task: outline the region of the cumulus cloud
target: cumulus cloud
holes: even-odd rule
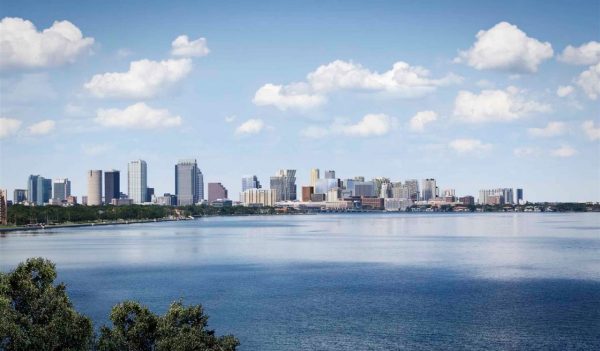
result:
[[[568,145],[565,144],[551,151],[551,155],[555,157],[560,157],[565,158],[573,156],[577,153],[577,150],[572,147]]]
[[[181,126],[182,118],[171,114],[167,109],[154,109],[143,103],[137,103],[122,109],[98,109],[95,122],[103,126],[110,127],[145,129],[155,129]]]
[[[561,97],[565,97],[573,93],[574,89],[573,86],[567,85],[569,86],[560,86],[558,87],[556,92],[557,96]]]
[[[259,106],[266,106],[271,105],[283,111],[290,109],[297,109],[304,110],[320,106],[326,101],[325,97],[317,94],[309,93],[305,84],[293,84],[284,86],[271,84],[264,84],[255,94],[253,101],[253,103]]]
[[[600,96],[600,63],[589,67],[589,69],[581,73],[576,80],[576,84],[582,89],[590,99],[595,100]]]
[[[256,134],[261,132],[264,128],[264,124],[263,120],[259,119],[249,119],[241,124],[236,128],[235,133],[237,135],[243,135]]]
[[[53,131],[55,128],[56,123],[52,120],[45,120],[34,124],[30,125],[27,129],[28,134],[33,135],[44,135],[49,133]]]
[[[376,136],[381,136],[386,134],[393,128],[393,119],[385,114],[367,114],[358,122],[354,124],[340,124],[334,127],[334,132],[338,132],[344,135],[351,136],[365,137]]]
[[[507,22],[500,22],[488,30],[482,30],[478,32],[476,36],[477,40],[469,50],[459,52],[459,56],[455,58],[455,62],[464,63],[479,70],[492,69],[520,73],[532,73],[537,71],[540,64],[545,60],[553,57],[553,50],[551,44],[547,42],[542,42],[534,38],[528,37],[526,33],[519,29],[518,27]]]
[[[55,66],[74,62],[78,56],[89,51],[94,42],[93,38],[88,37],[84,38],[79,28],[68,21],[55,21],[51,27],[39,32],[32,22],[19,18],[4,17],[0,23],[0,68],[37,68]]]
[[[409,125],[410,130],[417,132],[421,132],[424,131],[425,125],[430,123],[436,121],[438,116],[436,112],[432,111],[421,111],[414,115],[411,119]]]
[[[590,120],[586,120],[581,124],[582,129],[590,141],[600,140],[600,125],[599,127],[595,127],[595,125],[594,121]]]
[[[527,100],[523,95],[523,91],[515,87],[509,87],[505,90],[484,90],[478,94],[467,91],[460,91],[455,99],[454,116],[463,122],[476,123],[499,121],[512,121],[534,113],[538,113],[549,112],[551,109],[549,105],[532,100]]]
[[[562,53],[558,56],[558,60],[569,64],[578,65],[592,65],[600,62],[600,42],[591,41],[578,47],[574,47],[570,45],[565,48]]]
[[[443,86],[460,83],[463,78],[453,74],[449,74],[442,78],[431,78],[428,70],[419,66],[412,66],[405,62],[396,62],[390,70],[382,73],[374,72],[358,64],[341,60],[337,60],[321,66],[314,71],[309,73],[305,82],[299,82],[286,85],[265,84],[255,94],[254,103],[258,105],[273,105],[282,110],[290,108],[313,108],[321,105],[326,102],[327,94],[336,91],[346,90],[387,93],[397,97],[409,98],[418,97],[430,93]]]
[[[564,122],[558,122],[549,122],[545,127],[541,128],[528,128],[528,132],[531,136],[540,137],[552,137],[562,135],[566,131],[567,127]]]
[[[453,140],[448,144],[451,149],[460,154],[475,153],[481,153],[487,151],[491,149],[492,145],[484,143],[480,140],[476,139],[470,139],[466,138],[464,139],[457,139]]]
[[[175,56],[184,57],[200,57],[208,55],[210,51],[207,45],[207,40],[202,37],[192,41],[190,41],[187,35],[179,35],[171,44],[171,55]]]
[[[121,73],[115,72],[94,75],[91,80],[83,86],[95,96],[101,98],[123,98],[142,99],[151,98],[178,82],[188,75],[193,67],[190,59],[173,59],[156,62],[158,61],[142,60],[130,62],[129,71]]]
[[[0,139],[6,138],[13,135],[17,133],[20,128],[22,123],[20,120],[16,119],[1,117],[0,118]]]
[[[518,147],[513,150],[513,154],[517,157],[523,158],[524,157],[538,156],[542,153],[541,152],[539,148],[531,147]]]

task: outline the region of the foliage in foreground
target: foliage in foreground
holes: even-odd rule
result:
[[[32,258],[21,264],[11,273],[0,273],[0,350],[12,351],[39,350],[87,350],[114,351],[118,350],[147,351],[155,350],[196,351],[211,351],[215,350],[234,351],[239,343],[234,336],[216,337],[214,331],[207,329],[207,317],[200,305],[186,307],[179,301],[172,304],[164,316],[158,316],[145,307],[134,301],[126,301],[113,307],[111,314],[112,327],[102,326],[99,337],[95,338],[91,320],[75,310],[67,294],[64,284],[53,285],[56,275],[55,265],[48,260],[41,258]]]

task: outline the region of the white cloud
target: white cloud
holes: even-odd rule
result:
[[[290,109],[298,109],[303,110],[313,108],[322,105],[327,99],[323,96],[307,92],[305,84],[293,84],[285,86],[270,84],[264,84],[255,94],[253,101],[253,103],[259,106],[265,106],[272,105],[283,111]]]
[[[569,86],[559,86],[556,91],[557,96],[561,97],[565,97],[573,93],[574,89],[573,86],[567,85]]]
[[[565,48],[562,53],[558,56],[558,60],[569,64],[578,65],[592,65],[600,62],[600,43],[595,41],[591,41],[578,47],[574,47],[570,45]]]
[[[541,152],[539,148],[531,147],[518,147],[513,150],[513,154],[518,157],[525,157],[538,156],[542,153]]]
[[[10,118],[0,117],[0,139],[6,138],[17,133],[21,126],[22,122],[19,120]]]
[[[541,62],[553,56],[553,50],[551,44],[547,42],[541,42],[534,38],[529,37],[515,25],[505,22],[500,22],[488,30],[482,30],[478,32],[476,36],[477,40],[469,50],[459,52],[459,56],[455,58],[455,62],[464,62],[478,70],[491,69],[520,73],[531,73],[536,72]]]
[[[528,128],[528,132],[531,136],[540,137],[550,137],[562,135],[566,131],[567,127],[564,122],[550,122],[543,128]]]
[[[55,129],[55,125],[56,125],[55,121],[51,120],[46,120],[30,125],[27,129],[28,133],[31,135],[44,135],[49,133]]]
[[[421,111],[414,115],[411,119],[409,123],[409,128],[413,131],[420,132],[424,131],[425,125],[432,122],[436,121],[438,116],[436,112],[432,111]]]
[[[576,154],[578,150],[576,150],[570,146],[565,144],[558,148],[551,151],[551,155],[555,157],[561,157],[565,158],[570,157]]]
[[[581,126],[588,139],[593,141],[598,140],[600,140],[600,125],[599,127],[595,127],[595,122],[591,120],[587,120],[583,122]]]
[[[534,113],[549,112],[551,109],[549,105],[532,100],[528,100],[523,97],[523,91],[514,87],[509,87],[505,90],[483,90],[479,95],[468,91],[460,91],[455,100],[454,114],[460,121],[472,123],[478,123],[496,121],[512,121]]]
[[[98,109],[95,122],[103,126],[112,127],[143,129],[154,129],[180,126],[183,119],[179,116],[175,116],[165,109],[154,109],[143,103],[136,103],[124,109]]]
[[[259,119],[249,119],[241,124],[236,128],[235,133],[237,135],[241,135],[256,134],[261,132],[264,128],[264,124],[263,120]]]
[[[595,100],[600,96],[600,63],[589,67],[589,69],[581,73],[577,79],[576,82],[577,85],[584,90],[584,91],[590,99]]]
[[[91,92],[94,96],[101,98],[125,98],[142,99],[151,98],[159,94],[160,92],[181,80],[189,74],[192,68],[192,64],[190,59],[175,59],[160,61],[141,60],[131,62],[128,71],[123,73],[114,72],[94,75],[91,80],[84,85],[87,90]]]
[[[30,21],[19,18],[4,17],[0,23],[0,68],[35,68],[55,66],[74,62],[78,56],[88,51],[94,42],[93,38],[84,38],[80,30],[69,21],[55,21],[51,27],[38,32],[34,24]]]
[[[338,124],[333,126],[333,130],[334,132],[349,136],[367,137],[374,136],[381,136],[387,134],[393,127],[394,122],[392,118],[384,114],[366,114],[360,121],[355,124]]]
[[[207,43],[206,39],[202,37],[192,41],[190,41],[187,35],[179,35],[171,44],[172,49],[170,54],[174,56],[185,57],[200,57],[208,55],[210,52],[209,48],[207,47]]]
[[[390,70],[383,73],[373,72],[357,64],[340,60],[336,60],[328,64],[320,66],[315,71],[308,73],[306,82],[293,83],[285,85],[265,84],[256,92],[253,102],[259,106],[272,105],[282,110],[292,108],[307,109],[317,107],[326,102],[328,93],[344,90],[375,92],[391,94],[396,97],[410,98],[417,97],[433,92],[439,87],[460,83],[463,78],[453,74],[438,79],[430,77],[429,71],[419,66],[412,66],[404,62],[396,62]]]
[[[455,139],[448,144],[450,148],[460,154],[475,153],[479,153],[487,151],[491,149],[492,145],[484,143],[482,141],[475,139]]]
[[[323,127],[315,126],[310,126],[306,128],[305,128],[300,131],[300,135],[306,138],[310,138],[317,139],[322,138],[330,134],[330,133],[329,129]]]

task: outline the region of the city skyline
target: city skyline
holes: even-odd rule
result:
[[[86,171],[118,169],[125,175],[127,162],[140,158],[148,162],[147,184],[158,194],[174,193],[173,165],[179,156],[196,159],[207,183],[222,182],[234,199],[241,190],[240,175],[255,174],[266,189],[275,169],[296,168],[299,198],[302,185],[309,185],[310,169],[335,170],[337,174],[398,179],[436,179],[455,188],[457,193],[477,196],[479,190],[511,185],[526,188],[529,201],[600,201],[600,40],[597,24],[598,2],[553,2],[540,11],[535,3],[506,2],[500,3],[377,3],[367,7],[358,2],[330,3],[305,2],[302,7],[276,2],[219,4],[178,2],[147,4],[149,17],[133,16],[141,3],[88,3],[74,6],[23,1],[3,5],[2,41],[14,51],[2,51],[0,70],[0,188],[27,189],[24,179],[33,174],[72,181],[72,194],[86,194]],[[42,50],[46,28],[68,38]],[[499,55],[489,43],[508,45],[515,50]],[[158,76],[157,82],[144,79],[150,71]],[[21,33],[21,41],[12,41],[12,33]],[[123,27],[130,28],[127,37],[120,34]]]

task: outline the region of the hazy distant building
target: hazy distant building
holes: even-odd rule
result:
[[[145,161],[141,160],[137,160],[129,162],[128,167],[128,196],[132,199],[134,204],[139,204],[144,203],[146,199],[147,189],[147,165]]]
[[[323,178],[318,180],[315,188],[314,189],[314,193],[323,194],[327,194],[328,191],[334,188],[336,188],[340,187],[340,185],[338,179],[332,178]]]
[[[228,192],[226,188],[219,182],[220,183],[208,183],[208,202],[211,203],[219,199],[227,199],[228,197]]]
[[[466,206],[470,206],[475,205],[475,200],[473,196],[468,196],[468,195],[459,198],[459,202]]]
[[[484,189],[479,191],[478,203],[484,205],[512,204],[514,203],[513,190],[512,188],[498,188],[496,189]]]
[[[197,165],[197,161],[194,159],[188,159],[184,160],[180,160],[175,167],[175,194],[177,198],[177,204],[181,206],[190,205],[200,202],[203,198],[203,176]]]
[[[358,197],[370,197],[375,196],[375,186],[373,182],[358,181],[354,181],[353,184],[352,195]]]
[[[261,188],[261,184],[258,180],[256,175],[248,175],[242,177],[242,192],[243,192],[249,189],[259,189]]]
[[[380,188],[379,197],[382,198],[392,198],[393,196],[392,188],[392,184],[388,181],[381,183]]]
[[[154,188],[152,187],[147,187],[146,195],[145,198],[145,202],[152,202],[152,198],[154,197]]]
[[[315,168],[313,168],[312,170],[311,168],[310,179],[310,186],[315,187],[317,182],[320,177],[320,173],[319,169]]]
[[[102,170],[91,170],[87,172],[87,182],[88,186],[87,191],[87,205],[89,206],[102,205]]]
[[[293,201],[297,199],[296,192],[296,170],[284,170],[282,169],[277,172],[278,173],[270,178],[270,188],[277,191],[277,201]]]
[[[365,181],[365,177],[363,176],[356,176],[355,175],[354,180],[359,182],[363,182]]]
[[[112,199],[119,199],[121,190],[120,187],[120,172],[121,171],[117,170],[104,171],[104,201],[108,204],[112,203]]]
[[[374,192],[375,196],[383,197],[381,195],[382,184],[386,183],[390,183],[390,179],[385,177],[378,177],[371,180],[374,185]]]
[[[312,186],[303,186],[302,189],[302,201],[305,202],[311,201],[311,197],[313,193],[314,195],[314,187]]]
[[[336,177],[335,171],[333,170],[326,170],[324,173],[324,178],[327,179],[335,179]]]
[[[156,198],[156,202],[158,205],[169,206],[174,206],[178,205],[176,195],[168,193],[164,193],[163,196],[159,196]]]
[[[436,198],[437,196],[437,191],[436,180],[432,178],[428,179],[424,179],[422,182],[422,200],[424,201],[428,201]]]
[[[67,197],[71,195],[71,184],[70,180],[66,179],[55,179],[53,183],[53,194],[52,199],[59,201],[59,202],[66,201]]]
[[[255,207],[269,206],[273,206],[277,200],[276,190],[268,189],[261,189],[253,188],[246,190],[240,194],[240,201],[244,206]]]
[[[13,193],[13,202],[16,204],[21,203],[27,200],[27,190],[25,189],[15,189]]]
[[[521,204],[524,203],[523,193],[523,189],[521,188],[517,188],[516,191],[516,202],[517,204]]]
[[[7,225],[8,223],[8,215],[7,210],[8,212],[8,207],[7,190],[3,189],[0,189],[0,225]]]
[[[77,196],[69,195],[71,196],[68,196],[66,200],[68,206],[69,205],[73,205],[77,204]]]
[[[408,194],[408,198],[414,202],[415,201],[419,201],[420,199],[420,194],[419,183],[417,179],[409,179],[404,182],[404,186],[407,190]]]

